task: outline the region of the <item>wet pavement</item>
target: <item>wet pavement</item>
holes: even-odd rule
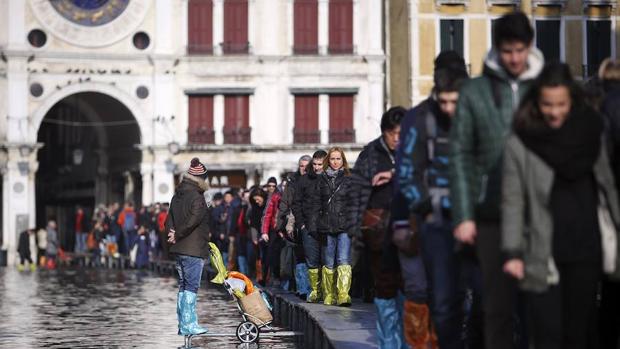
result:
[[[159,276],[150,272],[129,270],[87,269],[42,270],[20,273],[12,268],[0,268],[0,348],[90,348],[95,347],[118,348],[136,347],[145,348],[176,348],[183,345],[183,337],[177,335],[176,308],[176,281],[173,277]],[[242,348],[234,335],[236,327],[241,320],[235,303],[228,294],[214,285],[205,290],[204,281],[198,300],[198,310],[201,321],[217,337],[198,337],[193,340],[193,346],[203,348]],[[270,336],[261,334],[259,348],[272,349],[296,348],[294,336]]]

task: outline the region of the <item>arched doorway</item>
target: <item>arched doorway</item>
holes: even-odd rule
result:
[[[38,154],[39,167],[36,176],[36,214],[37,226],[45,226],[47,219],[54,218],[58,223],[61,242],[65,248],[71,248],[73,244],[73,230],[75,209],[78,205],[84,208],[87,216],[91,216],[97,205],[130,200],[136,203],[141,203],[141,177],[140,173],[141,151],[136,147],[141,141],[140,129],[135,118],[127,107],[116,99],[105,94],[96,92],[80,92],[66,97],[55,104],[46,114],[39,129],[37,141],[43,145]]]

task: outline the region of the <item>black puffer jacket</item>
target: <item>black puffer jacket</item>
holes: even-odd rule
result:
[[[345,175],[344,171],[340,171],[335,177],[331,177],[325,173],[318,175],[316,190],[311,195],[311,209],[310,218],[306,223],[310,232],[316,232],[325,234],[345,232],[349,233],[353,225],[356,212],[352,206],[352,177],[349,175]]]
[[[293,204],[291,208],[294,216],[296,229],[301,230],[304,226],[308,231],[308,223],[310,220],[310,216],[312,208],[311,196],[317,191],[318,175],[312,170],[312,166],[311,165],[306,175],[299,177],[296,182],[296,188],[294,194]]]
[[[208,244],[209,238],[210,215],[203,194],[206,188],[205,181],[198,177],[185,174],[183,180],[179,185],[171,201],[169,212],[165,225],[167,233],[171,228],[175,230],[176,243],[170,246],[170,253],[204,258],[208,256],[209,250]]]

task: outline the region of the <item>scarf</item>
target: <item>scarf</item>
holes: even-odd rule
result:
[[[527,148],[536,154],[554,170],[555,175],[569,181],[573,181],[592,172],[593,167],[599,155],[601,144],[601,138],[603,130],[603,121],[600,115],[590,108],[583,108],[579,110],[573,110],[560,128],[554,130],[545,124],[540,127],[516,130],[517,134]]]
[[[342,171],[343,173],[343,168],[338,169],[340,170],[335,170],[330,167],[328,167],[325,171],[326,175],[329,177],[334,178],[338,176]]]

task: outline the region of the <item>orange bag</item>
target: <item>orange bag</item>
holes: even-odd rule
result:
[[[233,271],[232,271],[228,273],[228,277],[230,277],[238,279],[243,280],[246,286],[245,292],[248,296],[250,294],[254,291],[254,287],[252,281],[245,275],[239,272]]]
[[[87,249],[91,251],[96,249],[97,247],[97,241],[96,241],[94,232],[90,232],[88,235],[87,240]]]

